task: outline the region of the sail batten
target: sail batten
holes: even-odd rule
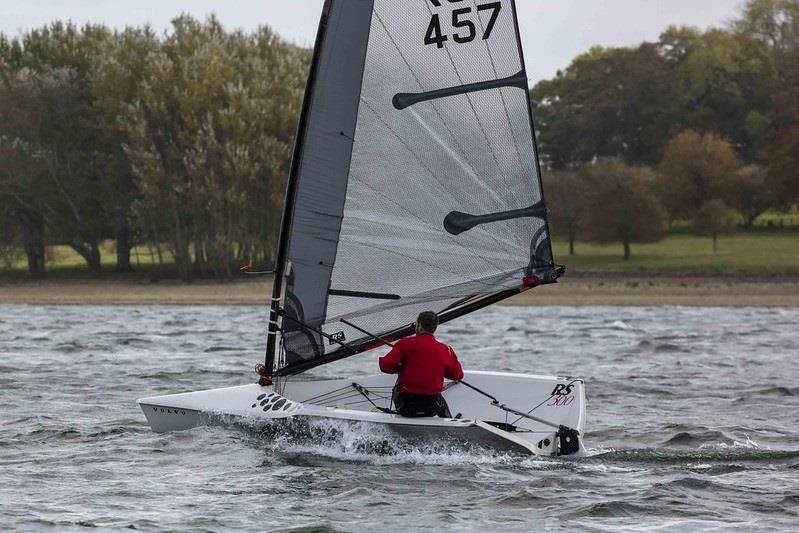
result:
[[[286,277],[280,311],[285,358],[274,370],[275,375],[288,375],[364,351],[375,345],[371,334],[396,339],[411,332],[410,326],[420,310],[437,310],[444,322],[526,290],[530,278],[552,283],[557,277],[550,244],[524,66],[513,0],[440,1],[426,0],[327,0],[324,34],[317,46],[313,87],[305,98],[304,111],[309,116],[297,141],[302,145],[291,179],[296,191],[286,208],[291,222],[284,229],[280,248],[286,247],[277,270]]]
[[[525,71],[521,71],[515,75],[505,78],[467,84],[417,93],[397,93],[392,100],[394,107],[399,110],[403,110],[417,103],[463,94],[505,87],[516,87],[527,91],[527,77]]]

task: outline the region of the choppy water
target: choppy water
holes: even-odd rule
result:
[[[210,428],[164,435],[151,434],[134,400],[141,396],[240,384],[251,380],[251,366],[262,357],[265,311],[244,307],[54,307],[0,306],[0,529],[81,529],[91,526],[114,529],[202,531],[209,530],[400,531],[423,529],[474,531],[585,530],[795,530],[799,522],[799,377],[796,360],[799,337],[799,309],[589,308],[493,308],[444,327],[440,337],[454,344],[467,368],[584,376],[589,397],[586,441],[593,455],[583,460],[534,459],[438,443],[420,448],[369,428],[322,425],[298,431],[271,432]],[[317,369],[314,375],[339,376],[374,372],[376,353]]]

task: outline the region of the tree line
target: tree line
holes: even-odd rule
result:
[[[131,249],[136,245],[149,244],[162,266],[170,262],[185,281],[197,276],[228,276],[246,257],[265,264],[273,261],[285,186],[310,53],[286,42],[266,27],[252,33],[226,32],[214,17],[202,22],[184,15],[174,20],[171,33],[161,37],[148,27],[112,31],[101,25],[76,26],[57,22],[12,39],[0,35],[0,252],[23,248],[31,275],[44,274],[46,245],[67,244],[84,258],[90,270],[100,271],[100,243],[107,238],[116,241],[117,271],[131,271]]]
[[[265,266],[273,263],[292,148],[311,51],[290,44],[265,27],[251,33],[225,31],[214,17],[201,22],[184,15],[174,20],[171,31],[161,36],[148,27],[115,31],[101,25],[76,26],[59,22],[10,38],[0,35],[0,256],[9,265],[21,249],[33,276],[45,273],[47,246],[58,244],[72,247],[93,271],[100,270],[101,242],[111,239],[115,244],[117,271],[130,271],[133,246],[148,246],[162,268],[174,268],[181,278],[228,276],[248,258]],[[593,48],[552,79],[537,84],[531,92],[553,226],[573,243],[578,237],[604,242],[621,242],[628,257],[631,243],[659,240],[669,221],[688,220],[700,231],[715,237],[728,231],[738,217],[749,225],[765,210],[788,207],[799,201],[799,4],[794,0],[748,0],[739,20],[722,29],[669,28],[657,41],[630,48]]]
[[[545,175],[545,190],[555,229],[569,238],[572,254],[577,237],[600,242],[621,242],[628,258],[631,243],[658,241],[670,222],[688,222],[697,233],[710,236],[715,250],[717,238],[741,225],[750,228],[761,214],[771,209],[787,209],[799,202],[799,3],[795,0],[748,0],[739,18],[723,29],[668,28],[657,41],[630,48],[594,48],[573,60],[567,69],[533,87],[532,96],[543,166],[552,171]]]

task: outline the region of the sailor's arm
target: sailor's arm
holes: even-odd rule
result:
[[[462,367],[453,349],[448,346],[448,360],[445,366],[445,378],[453,380],[459,380],[463,379],[464,375]]]
[[[379,359],[379,365],[381,372],[389,374],[396,373],[401,365],[402,359],[403,342],[399,341],[395,345],[389,353]]]

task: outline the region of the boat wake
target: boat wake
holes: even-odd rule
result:
[[[733,472],[745,469],[753,463],[780,463],[789,468],[799,468],[799,450],[774,450],[762,447],[750,439],[730,444],[724,442],[706,443],[689,448],[682,446],[667,445],[660,447],[605,448],[601,446],[588,448],[586,456],[578,459],[529,456],[511,452],[502,452],[456,437],[411,437],[399,434],[384,425],[332,419],[298,417],[266,421],[236,421],[231,423],[243,431],[250,445],[266,450],[292,463],[327,461],[376,465],[394,465],[489,466],[542,470],[578,468],[590,470],[615,466],[626,468],[641,464],[683,465],[689,469],[708,474]]]
[[[755,463],[760,462],[772,464],[776,462],[797,466],[799,463],[793,464],[799,457],[799,450],[774,450],[745,445],[735,446],[730,446],[724,443],[720,443],[716,445],[707,445],[692,449],[678,448],[641,448],[598,450],[589,450],[589,459],[612,462],[635,463],[684,464],[695,469],[714,468],[722,464],[741,463]]]
[[[331,419],[316,419],[295,417],[258,423],[248,423],[243,427],[251,438],[250,442],[273,453],[296,460],[302,457],[308,460],[315,458],[348,463],[366,463],[376,465],[408,464],[420,465],[523,465],[528,468],[553,468],[561,461],[555,459],[536,457],[510,452],[499,452],[495,449],[478,445],[473,442],[453,437],[422,437],[416,438],[400,435],[384,425]]]

